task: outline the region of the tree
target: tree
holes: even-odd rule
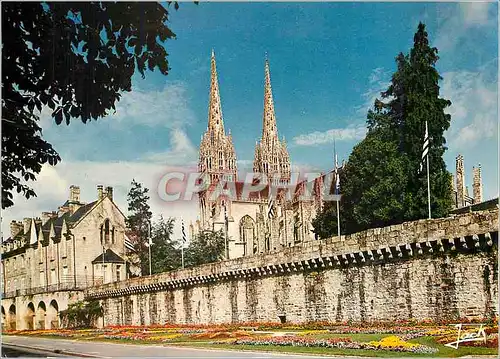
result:
[[[2,8],[2,208],[12,207],[14,190],[28,198],[37,195],[24,181],[34,180],[44,164],[56,165],[61,159],[52,145],[43,140],[38,115],[44,106],[50,108],[52,117],[57,124],[70,123],[70,119],[80,119],[83,123],[103,117],[113,110],[123,91],[131,92],[131,79],[136,69],[144,78],[146,70],[157,70],[164,75],[168,74],[169,68],[164,43],[175,36],[166,24],[170,12],[157,2],[4,2]],[[175,2],[175,10],[179,5]]]
[[[150,190],[147,188],[143,188],[142,184],[135,181],[135,178],[131,183],[131,188],[127,196],[128,204],[128,210],[130,213],[126,220],[127,226],[133,234],[131,240],[133,240],[135,249],[140,259],[142,273],[149,273],[149,252],[148,248],[149,236],[149,228],[152,216],[148,202],[150,198],[147,194]]]
[[[342,191],[341,210],[342,233],[351,233],[369,228],[385,226],[427,217],[427,188],[426,173],[418,174],[421,159],[425,122],[428,122],[430,141],[429,157],[430,161],[431,209],[434,218],[447,215],[451,207],[451,175],[447,170],[442,156],[446,150],[444,132],[450,126],[450,116],[444,113],[445,108],[452,103],[439,97],[439,82],[441,78],[435,68],[438,49],[430,47],[424,25],[420,23],[414,38],[414,45],[409,55],[400,54],[396,57],[397,71],[393,74],[390,86],[382,95],[382,100],[376,99],[372,110],[368,112],[367,120],[368,130],[367,136],[353,150],[341,176]],[[314,222],[315,231],[323,238],[334,235],[337,229],[332,226],[336,221],[336,213],[327,203]]]
[[[172,240],[173,228],[175,221],[172,217],[167,220],[164,220],[163,216],[160,216],[159,220],[153,224],[152,233],[153,246],[152,249],[152,273],[154,274],[174,270],[180,268],[182,264],[181,251],[179,242],[173,239]]]
[[[81,301],[74,303],[68,304],[68,308],[60,312],[59,316],[64,327],[73,328],[90,328],[95,327],[97,320],[103,316],[103,309],[98,300],[93,300],[91,301]]]
[[[219,261],[224,257],[225,245],[225,236],[222,230],[216,231],[208,231],[202,232],[196,236],[190,244],[185,252],[185,266],[190,267]]]

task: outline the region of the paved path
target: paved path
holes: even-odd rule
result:
[[[298,359],[312,358],[316,359],[323,358],[327,358],[331,359],[333,357],[290,355],[277,353],[249,352],[226,350],[218,350],[152,345],[119,344],[103,342],[94,342],[57,339],[3,335],[2,342],[8,345],[17,345],[25,348],[27,347],[38,350],[56,351],[69,356],[80,356],[106,358],[119,357],[162,357],[177,358],[198,357],[202,358],[209,357],[214,358],[218,357],[233,358],[275,358]]]

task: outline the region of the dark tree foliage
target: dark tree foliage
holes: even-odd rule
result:
[[[218,231],[206,231],[199,234],[192,240],[185,252],[185,267],[190,267],[219,261],[224,258],[225,244],[225,236],[222,230]]]
[[[149,275],[149,251],[148,247],[149,235],[149,227],[151,222],[152,214],[148,202],[150,198],[148,195],[149,189],[147,188],[143,188],[142,184],[135,181],[135,178],[131,184],[131,188],[127,196],[128,204],[128,210],[130,213],[126,220],[127,226],[133,234],[135,241],[134,245],[141,262],[141,270],[144,276],[147,272]]]
[[[436,49],[429,46],[428,35],[424,26],[421,22],[414,37],[414,45],[408,55],[400,54],[396,57],[397,71],[393,74],[390,86],[374,104],[367,117],[368,133],[365,139],[355,146],[341,176],[342,195],[340,216],[342,233],[351,233],[374,227],[380,227],[428,217],[426,171],[419,174],[418,169],[421,162],[423,139],[427,120],[430,139],[429,157],[430,163],[431,208],[434,219],[447,215],[451,207],[451,175],[447,170],[442,156],[446,150],[444,133],[450,126],[450,116],[443,111],[452,103],[439,97],[439,87],[438,83],[441,78],[435,68],[438,58]],[[327,203],[314,221],[315,232],[322,238],[336,235],[336,203]]]
[[[68,308],[60,312],[59,316],[60,316],[63,327],[69,328],[80,329],[92,328],[96,326],[96,321],[103,316],[103,309],[98,300],[94,300],[92,301],[81,301],[74,303],[68,304]]]
[[[167,220],[160,216],[159,220],[153,224],[152,231],[152,236],[153,242],[151,258],[152,258],[152,272],[153,274],[165,272],[180,268],[182,264],[180,244],[178,240],[174,240],[172,237],[175,220],[172,217]]]
[[[13,190],[29,198],[37,194],[23,181],[34,180],[44,164],[56,165],[61,159],[51,144],[43,140],[38,115],[43,107],[48,107],[56,123],[70,123],[70,119],[79,119],[85,123],[102,117],[114,110],[122,92],[131,90],[131,80],[136,68],[144,78],[146,70],[157,70],[165,76],[169,70],[164,42],[176,36],[166,25],[169,13],[167,9],[158,3],[152,2],[2,2],[2,13],[2,208],[13,206]]]

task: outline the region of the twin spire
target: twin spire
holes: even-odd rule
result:
[[[212,48],[211,57],[211,78],[209,100],[208,127],[208,132],[225,134],[221,102],[215,56],[214,50]],[[274,139],[278,139],[277,129],[274,106],[271,83],[269,63],[266,52],[265,67],[264,102],[263,124],[262,135],[262,140],[266,141]]]
[[[200,152],[199,171],[210,173],[212,178],[218,178],[224,173],[230,172],[235,180],[236,176],[236,157],[230,134],[226,136],[224,127],[216,63],[214,51],[212,49],[211,58],[211,78],[209,100],[208,127],[206,132],[202,137],[202,142],[200,146]],[[254,172],[264,173],[269,176],[279,173],[284,181],[290,177],[290,165],[288,152],[284,140],[279,142],[271,84],[269,61],[266,53],[265,68],[264,102],[262,139],[256,144],[254,162]]]

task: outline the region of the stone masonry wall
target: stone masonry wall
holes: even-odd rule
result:
[[[130,280],[90,289],[86,294],[87,298],[101,299],[105,309],[105,325],[172,323],[214,323],[264,321],[277,321],[284,316],[287,322],[366,320],[427,319],[438,320],[442,319],[455,320],[462,317],[486,317],[497,314],[498,298],[498,266],[496,248],[498,244],[498,210],[462,214],[443,219],[418,221],[305,244],[302,248],[293,247],[271,254],[241,258],[183,270]]]

